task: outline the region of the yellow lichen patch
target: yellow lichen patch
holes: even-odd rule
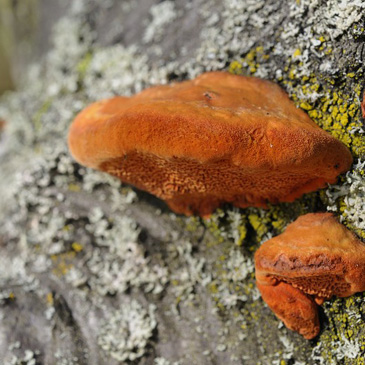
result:
[[[340,212],[342,212],[342,216],[344,219],[343,223],[351,230],[356,233],[359,237],[365,240],[365,230],[361,229],[360,229],[352,224],[346,219],[347,215],[346,211],[347,206],[343,199],[344,198],[340,198],[340,203],[341,207]]]
[[[293,54],[294,59],[295,58],[301,55],[301,53],[300,49],[296,49]]]
[[[232,61],[229,67],[229,72],[233,74],[242,74],[242,71],[243,67],[241,62],[237,61]]]
[[[199,217],[195,216],[191,216],[187,218],[186,221],[181,220],[182,224],[184,222],[185,224],[183,229],[189,232],[196,232],[199,228],[201,224],[200,219]]]
[[[48,292],[50,293],[47,293],[46,298],[47,303],[49,306],[53,306],[54,302],[54,300],[52,292]]]
[[[253,229],[256,233],[257,237],[257,241],[261,241],[266,234],[267,234],[269,230],[269,225],[268,227],[269,222],[270,222],[268,217],[260,215],[256,213],[250,213],[252,214],[248,214],[248,220]]]
[[[219,292],[216,282],[212,282],[212,284],[211,282],[208,288],[211,294],[218,294]]]
[[[83,245],[77,242],[73,242],[71,246],[72,246],[72,249],[76,252],[81,252],[83,249]]]
[[[239,75],[245,74],[254,75],[261,63],[269,58],[269,54],[266,54],[262,45],[260,45],[248,52],[240,61],[236,60],[230,63],[228,71],[231,73]]]
[[[69,191],[75,192],[79,192],[81,190],[79,185],[72,183],[71,182],[68,186]]]
[[[284,203],[273,206],[269,206],[269,208],[264,210],[260,209],[250,208],[245,211],[251,230],[253,230],[255,234],[251,239],[251,243],[259,243],[266,238],[271,238],[271,235],[274,235],[282,233],[286,226],[299,216],[308,213],[308,211],[312,211],[316,205],[316,201],[318,200],[318,192],[307,194],[300,199],[292,203]],[[253,246],[248,249],[256,250],[256,246]]]
[[[57,276],[62,276],[67,274],[67,273],[73,266],[72,262],[75,257],[76,253],[73,251],[69,251],[71,252],[67,252],[51,256],[51,259],[53,263],[53,268],[52,272]]]
[[[72,225],[66,225],[61,229],[65,232],[68,232],[72,230]]]
[[[361,93],[361,84],[359,83],[350,93],[343,91],[344,87],[333,88],[331,84],[332,79],[327,82],[319,82],[316,76],[312,74],[309,79],[301,80],[301,83],[295,88],[296,92],[291,95],[292,99],[296,102],[299,107],[308,112],[308,115],[322,128],[330,133],[349,147],[354,156],[357,157],[365,155],[365,137],[356,130],[359,128],[360,112],[360,105],[359,101]],[[312,95],[317,95],[314,102],[309,101]],[[349,72],[348,77],[356,77]],[[289,84],[288,81],[283,84]]]
[[[308,102],[302,102],[301,104],[300,102],[300,107],[303,109],[308,111],[309,110],[313,109],[313,105],[312,107]]]
[[[235,242],[237,246],[242,246],[247,235],[247,230],[246,225],[242,225],[238,227],[238,236],[239,236],[237,241]]]
[[[321,356],[326,360],[326,363],[337,362],[336,349],[345,345],[345,348],[349,346],[359,349],[358,354],[352,354],[352,356],[357,355],[352,359],[348,357],[349,353],[343,353],[343,364],[364,364],[364,353],[362,348],[365,344],[365,334],[362,329],[358,324],[364,314],[364,309],[362,305],[360,305],[363,300],[363,294],[357,294],[357,295],[343,299],[338,299],[325,303],[324,307],[326,312],[331,315],[328,316],[329,323],[321,335],[321,339],[319,351]],[[353,360],[356,359],[355,363]]]
[[[214,236],[215,240],[207,244],[211,247],[215,246],[222,243],[226,241],[226,238],[222,233],[221,219],[224,217],[224,213],[222,209],[217,209],[209,218],[204,220],[204,223],[207,228],[212,234]]]

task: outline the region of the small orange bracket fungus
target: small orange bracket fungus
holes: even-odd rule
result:
[[[333,296],[344,297],[350,296],[357,292],[365,291],[365,245],[330,213],[312,213],[300,217],[293,223],[289,225],[284,233],[265,242],[255,254],[255,264],[257,285],[262,295],[263,299],[288,328],[298,332],[307,339],[311,339],[318,335],[320,329],[317,306]]]
[[[166,201],[172,210],[178,213],[208,215],[225,201],[240,207],[254,206],[266,207],[266,203],[289,202],[308,192],[324,187],[326,183],[334,183],[338,175],[348,169],[352,162],[351,154],[342,143],[322,130],[301,110],[296,108],[282,89],[273,83],[256,78],[233,75],[225,72],[209,72],[201,75],[194,80],[149,88],[132,97],[116,97],[94,103],[82,111],[74,120],[69,130],[69,145],[72,155],[81,164],[107,172]]]

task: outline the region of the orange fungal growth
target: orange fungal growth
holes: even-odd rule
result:
[[[131,97],[116,97],[94,103],[82,111],[74,120],[69,130],[69,145],[72,155],[81,164],[107,172],[138,188],[149,192],[166,201],[175,213],[208,215],[225,201],[240,207],[254,206],[266,207],[267,203],[290,202],[306,193],[324,187],[326,183],[334,183],[338,175],[347,170],[352,162],[351,154],[342,143],[322,130],[301,110],[296,108],[282,89],[273,83],[256,78],[233,75],[225,72],[210,72],[201,75],[194,80],[149,88]]]
[[[255,264],[257,285],[262,295],[263,299],[288,328],[298,332],[306,338],[311,339],[318,335],[320,329],[317,310],[317,305],[333,296],[344,297],[350,296],[357,292],[365,291],[365,245],[330,213],[312,213],[300,217],[293,223],[289,225],[284,233],[265,242],[255,254]]]

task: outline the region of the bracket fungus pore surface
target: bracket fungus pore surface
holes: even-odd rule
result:
[[[274,83],[256,78],[233,75],[226,72],[207,72],[193,80],[149,88],[131,97],[116,97],[91,104],[76,117],[69,130],[69,145],[72,155],[81,164],[107,172],[138,188],[149,192],[166,201],[172,210],[178,213],[208,215],[223,203],[228,202],[240,207],[254,206],[266,207],[267,203],[290,202],[306,193],[324,187],[326,183],[334,183],[338,175],[347,170],[352,162],[351,154],[342,143],[321,129],[301,110],[292,103],[285,92]]]
[[[284,233],[265,242],[257,251],[255,255],[255,265],[257,285],[262,295],[263,299],[288,328],[298,332],[307,339],[311,339],[318,335],[320,329],[317,304],[321,304],[332,296],[347,297],[357,292],[365,291],[365,245],[330,213],[311,213],[300,217],[293,223],[289,225]]]

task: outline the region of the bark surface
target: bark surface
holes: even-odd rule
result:
[[[32,46],[17,47],[13,57],[19,89],[0,98],[0,119],[6,120],[0,138],[0,358],[6,364],[254,364],[272,364],[363,363],[365,341],[365,301],[362,294],[325,303],[321,315],[321,334],[311,342],[286,329],[263,302],[255,286],[253,256],[261,242],[279,233],[295,218],[308,212],[335,211],[349,228],[363,237],[365,214],[364,162],[365,144],[360,108],[362,94],[365,9],[359,1],[323,1],[179,0],[173,1],[141,0],[127,1],[100,0],[78,1],[44,0],[32,3],[37,16],[36,27],[25,28],[23,2],[8,3],[8,9],[14,16],[12,25],[19,43]],[[227,205],[207,219],[177,216],[161,201],[143,192],[135,190],[104,174],[84,168],[71,159],[67,147],[67,129],[75,115],[90,102],[115,95],[130,95],[148,86],[193,78],[198,74],[209,70],[227,70],[233,73],[256,76],[276,82],[288,92],[291,99],[321,127],[350,147],[355,162],[351,171],[335,185],[325,190],[307,195],[293,203],[273,206],[266,210],[250,208],[239,210]]]

